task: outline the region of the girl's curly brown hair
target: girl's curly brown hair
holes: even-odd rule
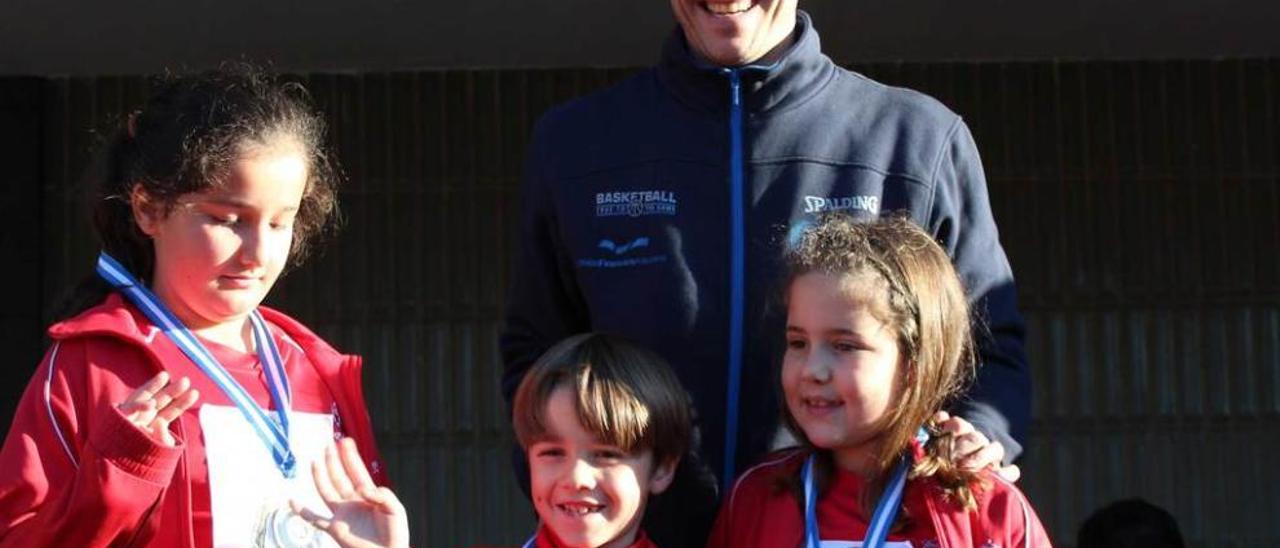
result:
[[[158,77],[145,104],[121,121],[85,175],[91,221],[103,248],[146,284],[151,282],[155,258],[153,244],[135,224],[130,201],[135,186],[166,213],[182,195],[212,189],[227,181],[235,162],[257,152],[277,146],[297,147],[307,163],[307,182],[294,224],[289,266],[298,266],[308,255],[316,241],[336,226],[339,171],[324,149],[326,122],[312,106],[307,92],[299,83],[283,82],[248,62],[228,63],[213,71]],[[100,302],[110,289],[91,274],[62,305],[59,317],[68,317]]]

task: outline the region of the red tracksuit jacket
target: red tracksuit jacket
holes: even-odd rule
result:
[[[24,393],[0,455],[0,546],[206,546],[212,539],[195,539],[191,522],[192,490],[186,471],[189,462],[203,457],[184,450],[184,425],[199,419],[188,413],[170,425],[179,443],[171,448],[158,444],[128,422],[115,406],[139,386],[165,368],[165,364],[186,363],[190,361],[164,334],[157,334],[149,320],[115,293],[101,304],[72,319],[54,325],[47,331],[54,342]],[[345,434],[354,438],[377,484],[387,484],[361,389],[361,358],[339,353],[304,326],[281,313],[261,307],[263,317],[298,343],[333,397]]]
[[[1046,548],[1051,546],[1048,536],[1025,496],[1014,486],[996,477],[995,473],[987,473],[985,478],[989,487],[976,493],[978,508],[971,513],[943,499],[942,492],[925,479],[908,481],[904,501],[920,500],[925,508],[920,513],[929,515],[939,548],[1021,548],[1025,547]],[[721,507],[708,547],[794,547],[802,545],[804,530],[802,508],[791,493],[778,489],[780,478],[798,476],[806,455],[803,451],[791,450],[778,453],[741,475]],[[923,491],[922,496],[912,496],[915,490]]]
[[[544,525],[539,525],[533,544],[534,548],[562,548],[563,545],[559,542],[554,533],[551,532],[549,528]],[[655,544],[649,539],[642,528],[636,538],[627,548],[657,548]]]

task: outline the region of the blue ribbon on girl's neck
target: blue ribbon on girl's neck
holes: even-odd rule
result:
[[[884,492],[879,500],[868,524],[867,534],[862,546],[866,548],[882,548],[900,507],[907,474],[911,463],[911,454],[902,456],[891,475]],[[820,548],[819,529],[816,516],[816,509],[818,496],[814,478],[814,470],[816,454],[810,454],[805,461],[802,470],[805,530],[804,544],[805,548]],[[917,431],[916,440],[923,445],[928,441],[929,435],[923,427]]]
[[[256,349],[266,375],[268,389],[276,409],[275,418],[260,407],[247,392],[226,370],[197,338],[158,298],[117,261],[104,251],[100,254],[97,264],[97,273],[108,283],[123,294],[193,362],[237,407],[270,452],[277,466],[285,477],[293,478],[296,472],[296,459],[289,444],[289,413],[291,405],[291,390],[282,359],[265,321],[256,309],[249,314]]]

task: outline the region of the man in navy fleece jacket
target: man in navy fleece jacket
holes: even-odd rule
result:
[[[781,305],[781,251],[789,235],[825,212],[838,211],[864,218],[901,212],[935,235],[953,259],[979,316],[980,363],[975,384],[953,410],[978,429],[964,441],[978,459],[1010,461],[1020,453],[1030,414],[1030,383],[1012,273],[998,237],[976,144],[961,118],[933,99],[909,90],[889,87],[838,67],[822,53],[814,23],[790,0],[670,1],[680,27],[667,39],[658,65],[607,89],[564,104],[548,112],[536,126],[526,163],[520,241],[501,347],[506,367],[502,384],[508,401],[528,365],[545,349],[566,335],[591,330],[626,335],[666,356],[692,394],[698,415],[703,459],[725,483],[768,449],[778,426],[777,363],[783,349],[785,310]]]

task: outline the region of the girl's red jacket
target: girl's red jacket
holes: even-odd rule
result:
[[[907,509],[914,515],[927,515],[938,538],[923,544],[940,548],[1048,548],[1052,543],[1027,499],[1016,487],[991,473],[984,473],[986,488],[977,492],[978,509],[970,512],[944,499],[942,491],[927,479],[909,480],[903,500],[909,505],[918,501],[919,507]],[[723,503],[708,544],[708,548],[801,546],[804,534],[802,508],[791,493],[778,487],[788,478],[799,475],[806,453],[797,449],[776,453],[741,475]]]
[[[184,424],[198,419],[189,412],[170,426],[179,443],[171,448],[155,442],[128,421],[116,408],[133,390],[164,369],[166,363],[185,363],[189,359],[138,311],[114,293],[101,304],[72,319],[51,326],[47,332],[54,341],[22,397],[0,455],[0,546],[206,546],[212,540],[193,538],[191,488],[186,471],[190,461],[204,458],[185,451]],[[360,357],[341,354],[304,326],[280,312],[261,307],[262,316],[301,346],[334,398],[344,432],[355,440],[376,483],[387,484],[362,393]]]

